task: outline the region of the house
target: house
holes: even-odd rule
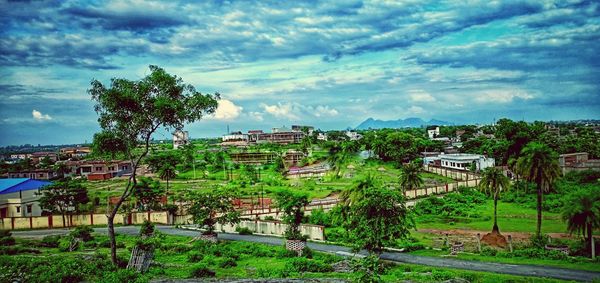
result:
[[[326,133],[319,132],[317,135],[317,140],[326,141],[328,140],[328,137]]]
[[[429,139],[433,139],[440,135],[440,131],[438,126],[431,126],[427,128],[427,132]]]
[[[189,143],[189,133],[188,131],[184,131],[178,130],[173,133],[173,145],[174,149],[177,149],[178,147]]]
[[[362,137],[362,135],[354,131],[346,131],[345,134],[348,138],[352,141],[360,140]]]
[[[86,156],[91,153],[91,148],[89,147],[85,147],[77,146],[75,147],[71,147],[61,148],[60,150],[60,154],[65,156],[69,158],[81,158]]]
[[[132,172],[132,167],[131,162],[127,161],[83,161],[78,164],[77,175],[85,176],[89,181],[105,180],[110,179],[115,177],[119,177]]]
[[[561,169],[563,174],[565,174],[571,171],[576,171],[593,170],[600,171],[600,159],[589,159],[589,156],[587,152],[579,152],[581,153],[561,154],[559,157],[559,165]]]
[[[237,131],[239,132],[233,132],[229,134],[225,135],[222,136],[222,141],[220,145],[223,146],[234,146],[243,147],[248,145],[248,134],[242,134],[244,133]]]
[[[469,170],[473,167],[476,171],[480,171],[486,168],[495,166],[495,159],[487,157],[483,155],[476,154],[456,153],[452,154],[447,154],[439,155],[440,161],[440,166],[444,168],[462,170]]]
[[[257,135],[255,143],[267,143],[288,144],[299,143],[305,136],[303,132],[295,132],[283,127],[281,128],[273,128],[271,133],[262,133]]]
[[[312,135],[314,131],[314,127],[312,126],[293,125],[292,125],[291,128],[292,131],[297,132],[304,132],[305,129],[307,131],[305,132],[309,135]]]
[[[39,193],[41,188],[50,184],[52,182],[31,179],[27,178],[15,178],[13,179],[0,179],[0,218],[15,217],[41,216],[42,210],[39,205],[38,201],[40,197]]]
[[[8,178],[13,179],[26,178],[38,180],[51,180],[60,177],[56,172],[50,169],[31,169],[33,170],[29,170],[10,172],[8,174]]]
[[[11,159],[20,160],[27,159],[31,157],[31,154],[25,153],[18,153],[16,154],[11,154],[10,157]]]
[[[33,152],[30,157],[34,163],[39,163],[42,159],[47,158],[53,162],[56,162],[58,159],[58,154],[54,152]]]

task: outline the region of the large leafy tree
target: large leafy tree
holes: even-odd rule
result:
[[[510,185],[509,179],[506,177],[500,169],[494,167],[490,167],[485,169],[482,173],[482,178],[479,185],[480,190],[489,195],[493,197],[494,203],[494,209],[493,226],[492,233],[496,233],[499,234],[499,229],[497,223],[497,204],[500,192],[508,189]]]
[[[363,188],[362,193],[363,197],[347,205],[346,209],[347,213],[343,222],[342,226],[347,229],[350,240],[354,243],[356,249],[366,249],[370,254],[382,252],[384,247],[393,243],[397,240],[407,238],[410,234],[409,229],[414,227],[414,223],[409,216],[409,212],[405,204],[405,199],[401,193],[396,190],[392,190],[375,186]]]
[[[145,178],[143,177],[138,180],[137,184],[133,188],[133,197],[135,197],[140,204],[143,210],[147,210],[158,209],[160,205],[160,199],[165,193],[165,191],[158,181],[150,178]]]
[[[192,221],[205,229],[204,234],[214,234],[216,224],[235,224],[240,222],[240,213],[236,211],[232,201],[236,197],[234,193],[215,189],[216,190],[197,192],[192,192],[188,195],[188,199],[191,200],[191,204],[188,209],[188,211],[192,216]]]
[[[199,92],[191,85],[185,84],[181,78],[169,74],[161,68],[156,66],[150,66],[150,73],[140,80],[134,81],[121,78],[113,78],[108,87],[97,80],[92,80],[91,87],[88,92],[96,103],[94,109],[99,115],[98,121],[102,131],[94,136],[94,147],[99,153],[114,155],[118,153],[122,155],[131,162],[132,172],[119,198],[107,215],[108,219],[108,232],[111,245],[111,258],[114,264],[117,264],[116,243],[114,228],[114,219],[124,201],[129,198],[137,182],[137,170],[143,158],[148,154],[152,136],[160,127],[175,130],[181,130],[185,124],[199,120],[205,115],[215,112],[220,94],[204,95]]]
[[[546,145],[538,142],[531,142],[524,147],[518,160],[516,166],[519,175],[529,182],[535,182],[537,186],[537,221],[536,234],[538,238],[541,234],[542,212],[543,193],[549,191],[550,187],[561,174],[560,168],[558,162],[558,155]]]
[[[600,187],[592,187],[589,189],[580,189],[573,192],[566,197],[565,205],[562,211],[562,217],[567,223],[567,227],[570,233],[581,233],[585,239],[588,247],[591,251],[592,246],[591,243],[593,235],[593,230],[600,228]]]
[[[283,213],[282,221],[289,226],[288,227],[285,233],[286,240],[304,240],[304,238],[300,231],[300,227],[304,214],[303,208],[309,204],[308,195],[304,193],[294,192],[287,190],[278,192],[275,196],[276,207]]]
[[[348,158],[348,154],[346,150],[344,150],[343,146],[338,143],[332,143],[329,149],[327,160],[331,167],[334,172],[334,178],[339,178],[340,174],[341,168],[347,159]]]
[[[41,196],[39,200],[39,204],[42,209],[61,214],[62,216],[63,225],[66,225],[65,215],[78,211],[79,205],[89,203],[89,197],[86,187],[78,180],[73,180],[69,178],[65,178],[50,185],[43,187],[40,191]]]
[[[400,187],[405,191],[413,190],[418,188],[423,184],[423,180],[420,175],[422,168],[420,164],[416,162],[412,162],[402,166],[401,170],[401,174],[399,178]]]

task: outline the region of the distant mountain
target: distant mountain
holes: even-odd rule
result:
[[[377,120],[372,118],[368,118],[356,127],[355,129],[360,130],[372,129],[395,128],[401,128],[420,127],[430,125],[453,125],[453,123],[439,120],[435,119],[431,119],[430,121],[425,121],[420,118],[412,118],[393,120],[386,120],[388,121],[381,120]]]

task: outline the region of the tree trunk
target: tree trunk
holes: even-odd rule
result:
[[[542,215],[542,198],[543,196],[542,187],[541,183],[538,183],[537,192],[537,219],[536,236],[540,238],[541,233]]]
[[[594,248],[592,244],[593,231],[592,227],[592,223],[588,223],[587,226],[587,244],[589,248],[592,255],[594,254],[594,251],[591,250],[594,249]]]
[[[493,217],[494,221],[493,226],[492,233],[499,233],[499,229],[497,223],[497,209],[498,195],[496,194],[494,194],[494,213]]]
[[[62,217],[62,219],[63,227],[67,227],[65,218],[65,214],[63,213],[61,213]]]
[[[114,227],[114,220],[116,213],[117,210],[115,208],[108,216],[108,233],[111,246],[111,260],[112,262],[116,267],[117,263],[117,256],[116,252],[117,248],[116,245],[116,241]]]

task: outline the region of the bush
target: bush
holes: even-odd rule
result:
[[[456,277],[454,273],[447,271],[437,270],[433,270],[432,273],[432,278],[436,281],[444,281],[452,279],[455,277]]]
[[[0,237],[0,246],[11,246],[15,244],[15,239],[11,236],[6,236],[4,237]]]
[[[483,247],[480,254],[484,256],[496,256],[498,253],[499,252],[495,249],[488,247]]]
[[[50,236],[46,236],[42,239],[38,245],[38,246],[42,247],[53,248],[57,248],[59,244],[59,242],[61,238],[59,235],[54,235]]]
[[[320,261],[300,257],[298,258],[293,258],[288,260],[285,265],[284,269],[289,271],[296,272],[316,272],[320,273],[325,272],[332,272],[333,268],[328,264],[324,263]]]
[[[94,231],[91,227],[87,226],[83,225],[85,226],[79,226],[70,232],[70,236],[74,237],[75,238],[79,238],[86,242],[93,240],[93,236],[90,234]]]
[[[193,262],[193,263],[202,261],[204,259],[204,255],[198,252],[192,252],[188,254],[188,262]]]
[[[238,227],[240,226],[236,227],[235,231],[237,232],[241,235],[252,235],[253,233],[249,228],[245,227]]]
[[[308,217],[308,221],[310,224],[326,226],[327,227],[331,227],[332,225],[332,220],[330,214],[326,212],[321,208],[319,208],[311,211],[311,215]]]
[[[297,252],[288,250],[286,249],[280,249],[282,250],[278,250],[276,254],[276,258],[280,259],[285,258],[294,258],[298,256]]]
[[[208,268],[206,265],[202,264],[198,264],[193,267],[192,268],[191,272],[190,277],[196,278],[215,277],[216,273]]]
[[[549,236],[545,234],[540,235],[539,237],[534,234],[530,237],[530,246],[534,248],[542,249],[548,244]]]
[[[141,277],[140,273],[130,269],[119,269],[119,270],[105,274],[102,278],[102,282],[109,283],[133,282],[138,283],[145,282],[149,281],[145,278]]]
[[[153,235],[155,227],[153,223],[147,220],[145,220],[141,226],[140,228],[139,235],[142,236],[149,236]]]
[[[237,265],[236,261],[234,259],[227,257],[229,258],[225,258],[219,263],[219,267],[223,268],[227,268],[236,267]]]

